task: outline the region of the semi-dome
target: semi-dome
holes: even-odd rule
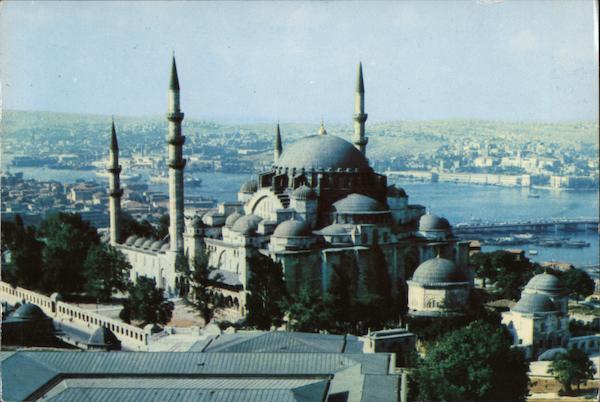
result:
[[[91,335],[87,342],[89,347],[102,348],[111,349],[120,347],[121,343],[112,331],[108,327],[101,326],[96,329]]]
[[[133,235],[132,235],[128,237],[125,242],[125,245],[130,246],[132,246],[138,238],[137,236]]]
[[[256,180],[250,180],[246,182],[240,187],[240,192],[248,194],[252,194],[258,190],[258,184]]]
[[[511,310],[524,313],[538,313],[553,312],[558,311],[556,306],[548,296],[542,294],[536,293],[523,293],[520,300],[518,302]]]
[[[564,292],[564,287],[562,283],[558,277],[554,275],[546,273],[542,273],[534,276],[530,280],[525,287],[527,290],[547,292],[557,294]]]
[[[250,215],[242,216],[235,222],[232,228],[233,231],[246,235],[254,233],[258,227],[258,225],[262,220],[261,216],[256,215],[252,214]]]
[[[447,219],[439,217],[435,215],[429,213],[422,216],[419,221],[419,231],[446,231],[450,229],[450,225]]]
[[[273,234],[274,237],[284,238],[293,237],[308,237],[312,235],[311,227],[304,221],[294,219],[290,219],[283,222],[278,225],[275,230]]]
[[[292,197],[295,199],[300,200],[304,200],[315,199],[317,196],[316,192],[310,187],[306,185],[302,185],[296,189],[292,192]]]
[[[308,170],[325,171],[331,169],[336,170],[341,169],[345,170],[349,169],[353,170],[356,169],[362,172],[371,171],[367,160],[363,154],[347,141],[332,135],[314,135],[300,139],[286,148],[276,163],[276,167],[291,170],[295,168],[298,172],[302,169]]]
[[[142,248],[145,249],[149,249],[153,243],[155,241],[152,239],[146,239],[142,245]]]
[[[139,237],[134,243],[133,246],[136,247],[141,247],[144,243],[146,240],[147,239],[143,237]]]
[[[430,284],[453,283],[467,282],[467,280],[460,269],[451,261],[447,259],[438,257],[427,260],[418,266],[413,275],[412,281],[422,284]]]
[[[375,199],[361,194],[351,194],[333,203],[332,210],[339,213],[367,213],[386,212],[389,210]]]
[[[349,235],[353,227],[352,225],[335,223],[325,227],[321,229],[318,233],[325,236],[334,236]]]
[[[225,221],[225,226],[228,228],[232,228],[236,221],[242,216],[241,214],[237,212],[234,212],[228,216]]]
[[[164,241],[166,242],[161,246],[160,250],[161,252],[165,252],[169,250],[170,248],[170,243],[168,241]]]
[[[25,321],[34,321],[43,320],[47,318],[46,314],[42,310],[39,306],[31,303],[25,303],[18,308],[17,308],[15,312],[11,315],[12,320],[17,319]]]
[[[162,245],[163,245],[162,241],[158,240],[156,241],[155,241],[151,244],[150,249],[152,251],[159,251]]]
[[[404,198],[408,196],[403,188],[399,188],[394,185],[390,185],[387,189],[387,197],[394,198]]]

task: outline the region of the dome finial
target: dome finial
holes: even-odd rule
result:
[[[324,122],[322,118],[321,120],[321,124],[319,130],[319,134],[322,135],[326,135],[327,133],[327,132],[324,126]]]

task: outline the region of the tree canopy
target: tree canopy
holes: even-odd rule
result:
[[[495,292],[499,297],[503,298],[516,300],[520,297],[521,289],[531,278],[534,274],[537,265],[532,263],[525,257],[516,255],[506,251],[501,250],[490,253],[477,253],[471,257],[471,263],[474,267],[477,276],[494,285]]]
[[[171,320],[174,307],[173,303],[164,297],[164,289],[156,287],[156,283],[154,279],[142,276],[137,278],[136,283],[129,286],[129,297],[123,301],[123,308],[119,315],[122,320],[129,323],[133,320],[138,320],[142,322],[142,326],[149,323],[156,324],[166,324]]]
[[[20,216],[16,214],[14,222],[2,221],[2,252],[10,251],[10,261],[2,265],[2,273],[3,279],[15,285],[27,288],[34,289],[38,287],[42,273],[42,252],[44,247],[44,243],[37,240],[35,229],[29,225],[26,229]]]
[[[223,308],[224,304],[221,295],[216,292],[211,291],[211,286],[223,278],[220,274],[215,273],[216,268],[209,266],[209,260],[207,252],[203,251],[196,256],[190,265],[187,258],[183,256],[178,257],[176,263],[176,270],[180,275],[180,292],[188,303],[189,303],[200,313],[206,325],[210,322],[217,311]]]
[[[322,297],[319,289],[315,289],[305,285],[300,288],[297,294],[290,296],[285,308],[289,322],[289,327],[292,331],[307,332],[318,332],[322,329],[327,328],[328,318]]]
[[[84,262],[84,275],[86,280],[84,289],[88,294],[93,296],[100,301],[108,301],[116,291],[127,291],[129,283],[129,273],[131,266],[122,252],[115,248],[105,243],[96,245],[92,245],[88,251],[87,256]]]
[[[482,322],[474,322],[464,328],[448,333],[428,350],[426,356],[412,373],[413,381],[417,387],[418,401],[463,402],[461,401],[482,402],[526,401],[528,392],[528,365],[521,351],[512,348],[509,337],[504,330]]]
[[[585,297],[590,295],[594,292],[595,284],[592,278],[584,271],[580,269],[575,268],[571,268],[563,273],[561,276],[561,279],[564,285],[571,295],[575,296],[578,301],[580,297]]]
[[[549,368],[548,372],[555,377],[555,379],[561,383],[563,392],[567,394],[572,394],[572,385],[576,385],[579,390],[580,384],[585,384],[589,378],[591,380],[596,372],[592,362],[584,352],[576,348],[572,348],[566,353],[560,353],[556,355]]]
[[[47,291],[54,291],[66,293],[71,292],[78,292],[83,290],[85,281],[83,265],[89,248],[100,243],[100,239],[95,228],[88,222],[81,219],[80,214],[61,213],[51,216],[42,222],[40,228],[40,233],[45,239],[46,246],[43,251],[43,267],[42,288]]]
[[[270,258],[260,254],[249,258],[248,257],[249,277],[247,284],[248,295],[246,300],[247,312],[246,319],[248,324],[262,330],[267,330],[274,326],[278,327],[283,324],[284,308],[287,292],[283,276],[283,268],[281,263],[275,262]]]

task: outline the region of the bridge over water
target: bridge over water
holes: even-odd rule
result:
[[[453,227],[454,233],[459,234],[484,233],[522,233],[526,232],[533,233],[578,232],[600,232],[599,220],[598,217],[592,218],[585,217],[581,218],[556,218],[536,220],[511,221],[503,222],[460,223]]]

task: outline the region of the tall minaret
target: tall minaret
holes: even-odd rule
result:
[[[274,161],[276,164],[282,152],[282,143],[281,139],[280,126],[278,121],[276,128],[276,132],[274,146]]]
[[[121,211],[121,199],[123,191],[120,187],[120,177],[121,167],[119,164],[119,151],[114,120],[112,122],[109,161],[107,168],[109,175],[109,194],[110,202],[109,206],[110,224],[110,241],[111,245],[119,244],[120,239],[120,222],[119,218]]]
[[[184,210],[184,193],[183,172],[186,162],[182,155],[182,147],[186,139],[182,134],[181,125],[184,115],[180,109],[180,90],[175,58],[173,55],[168,97],[168,110],[167,114],[168,126],[168,152],[169,158],[168,162],[169,170],[169,206],[170,226],[169,230],[170,238],[170,251],[178,253],[183,252]]]
[[[359,63],[356,89],[355,94],[355,108],[353,116],[354,122],[354,129],[353,142],[356,148],[362,152],[366,157],[366,146],[368,142],[368,138],[365,135],[365,123],[368,116],[364,111],[365,94],[362,70],[362,63]]]

